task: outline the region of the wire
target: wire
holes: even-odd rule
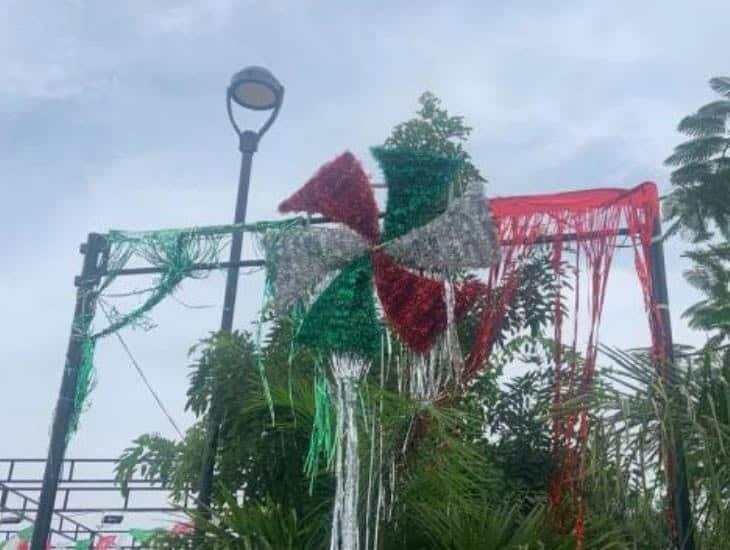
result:
[[[145,385],[153,397],[157,404],[181,439],[184,439],[184,435],[164,405],[159,396],[150,383],[137,360],[135,358],[126,342],[118,332],[114,332],[115,335],[124,349],[131,362]],[[103,303],[99,302],[100,308],[109,322],[111,323],[112,321]]]

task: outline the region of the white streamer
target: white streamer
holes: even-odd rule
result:
[[[358,517],[359,480],[358,429],[356,416],[357,406],[357,384],[368,369],[367,363],[359,359],[333,355],[331,364],[337,399],[337,435],[335,468],[336,488],[330,550],[360,550],[360,541]]]

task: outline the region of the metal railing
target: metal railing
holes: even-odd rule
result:
[[[146,524],[155,523],[156,516],[182,512],[195,506],[195,500],[188,489],[183,490],[179,505],[173,505],[170,501],[170,491],[163,486],[160,479],[149,479],[138,477],[128,480],[124,495],[114,474],[114,468],[119,460],[110,458],[68,458],[63,461],[51,528],[52,548],[66,548],[81,540],[87,540],[102,535],[125,536],[129,531],[120,529],[119,525],[102,523],[95,527],[89,527],[77,518],[73,518],[68,514],[96,515],[99,520],[107,513],[123,514]],[[30,524],[34,523],[39,503],[37,497],[41,492],[45,459],[33,458],[0,458],[0,542],[8,540]],[[140,502],[146,496],[162,503],[157,505]],[[116,545],[115,548],[140,548],[139,545]]]

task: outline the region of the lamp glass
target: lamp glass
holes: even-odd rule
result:
[[[243,81],[236,84],[233,89],[233,96],[237,103],[245,107],[259,110],[270,109],[276,106],[278,99],[277,95],[271,87],[263,83],[255,81]]]

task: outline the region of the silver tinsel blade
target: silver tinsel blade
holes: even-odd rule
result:
[[[274,305],[277,311],[281,313],[285,312],[298,300],[305,298],[309,292],[331,272],[342,268],[369,248],[368,241],[347,227],[328,228],[307,226],[288,229],[283,231],[267,233],[262,239],[268,265],[273,267]]]
[[[385,249],[407,267],[431,272],[452,273],[466,269],[488,268],[500,260],[500,251],[493,222],[484,196],[481,184],[474,182],[467,187],[464,195],[454,200],[442,214],[427,224],[417,228],[405,235],[386,244]]]

